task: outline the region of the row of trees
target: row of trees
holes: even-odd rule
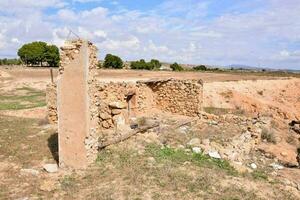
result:
[[[21,59],[0,59],[0,65],[17,65],[23,63],[27,65],[34,66],[43,66],[58,67],[60,60],[60,56],[58,47],[54,45],[48,45],[47,43],[39,41],[25,44],[18,50],[18,55]],[[140,70],[155,70],[160,69],[162,65],[159,60],[153,59],[149,62],[147,62],[143,59],[138,61],[134,61],[130,63],[130,68]],[[124,63],[120,57],[111,54],[107,54],[102,67],[105,68],[121,69],[124,67]],[[183,71],[184,69],[182,66],[175,62],[175,63],[169,66],[174,71]],[[208,70],[204,65],[200,65],[193,68],[195,70],[199,71],[204,71]],[[101,65],[98,66],[101,67]]]
[[[147,62],[143,59],[142,59],[138,61],[134,61],[130,63],[130,67],[131,69],[142,70],[159,70],[162,65],[159,60],[155,59],[153,59],[149,62]],[[115,55],[109,54],[107,54],[104,60],[104,62],[102,66],[100,64],[99,67],[115,69],[121,69],[124,67],[124,63],[121,58]],[[174,71],[182,71],[184,70],[182,66],[177,63],[175,63],[170,66],[170,68]]]
[[[131,69],[142,70],[156,70],[160,69],[162,65],[159,60],[153,59],[149,62],[147,62],[143,59],[142,59],[138,61],[134,61],[130,63],[130,67]],[[115,55],[109,54],[107,54],[104,60],[102,67],[99,63],[99,67],[115,69],[121,69],[124,67],[124,63],[121,58]],[[182,66],[175,62],[175,63],[170,65],[170,68],[174,71],[183,71],[185,70]],[[192,68],[194,69],[192,70],[199,71],[208,71],[211,69],[209,68],[208,68],[204,65],[200,65]]]
[[[44,66],[44,65],[52,67],[58,67],[60,59],[58,46],[52,45],[48,45],[47,43],[38,41],[39,42],[34,42],[23,45],[18,51],[18,55],[24,64],[25,63],[28,67],[28,65],[35,66]]]
[[[22,64],[22,61],[20,59],[12,58],[14,59],[3,58],[5,59],[0,59],[0,65],[18,65]]]

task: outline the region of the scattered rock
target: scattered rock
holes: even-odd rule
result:
[[[200,146],[201,142],[199,138],[194,138],[190,140],[187,144],[189,146],[193,147]]]
[[[273,167],[273,169],[277,170],[281,170],[285,168],[282,166],[282,165],[274,163],[270,164],[271,167]]]
[[[20,170],[21,174],[30,174],[35,176],[39,175],[39,171],[32,169],[22,169]]]
[[[54,173],[58,171],[58,167],[57,164],[45,164],[43,167],[46,171],[50,173]]]
[[[211,158],[221,159],[221,158],[220,154],[216,151],[209,151],[208,154]]]
[[[250,166],[252,169],[257,169],[257,165],[255,163],[251,163]]]
[[[199,147],[193,147],[192,150],[194,153],[200,154],[201,152],[201,148]]]

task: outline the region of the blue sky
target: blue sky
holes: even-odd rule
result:
[[[0,57],[15,57],[17,49],[24,43],[39,40],[61,46],[71,30],[81,37],[92,41],[99,49],[99,58],[103,58],[107,52],[119,55],[125,60],[148,59],[155,58],[168,62],[175,62],[194,64],[226,65],[235,64],[276,68],[300,69],[300,0],[167,0],[44,0],[40,1],[32,0],[0,0]]]

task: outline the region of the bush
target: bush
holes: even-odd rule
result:
[[[161,67],[161,63],[157,60],[153,59],[149,62],[147,62],[143,59],[139,60],[141,61],[136,61],[132,62],[130,66],[132,70],[133,69],[144,70],[148,70],[159,69]]]
[[[207,69],[205,65],[200,65],[193,68],[193,69],[197,71],[206,71]]]
[[[121,69],[123,68],[123,62],[121,58],[115,55],[109,54],[107,54],[105,58],[105,60],[103,66],[105,68]]]
[[[182,71],[185,70],[181,67],[183,66],[181,66],[177,63],[176,62],[169,67],[174,71]]]
[[[264,141],[265,140],[270,143],[276,144],[277,143],[275,135],[273,131],[270,131],[266,129],[263,129],[262,132],[261,137]]]

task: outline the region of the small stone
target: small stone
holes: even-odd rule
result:
[[[155,158],[151,157],[147,157],[149,158],[147,159],[149,163],[155,163]]]
[[[273,169],[277,170],[281,170],[285,168],[281,165],[274,163],[273,163],[269,165],[272,167],[273,167]]]
[[[211,158],[221,159],[221,158],[220,154],[216,151],[209,151],[208,154]]]
[[[121,102],[112,102],[108,105],[112,108],[123,109],[125,109],[127,107],[126,104],[125,104]]]
[[[46,164],[42,167],[49,173],[54,173],[58,171],[58,167],[57,164]]]
[[[39,175],[39,171],[32,169],[22,169],[20,170],[21,174],[30,174],[35,176]]]
[[[122,110],[120,109],[112,109],[111,113],[114,115],[118,115],[121,114]]]
[[[203,139],[202,142],[203,145],[205,145],[209,146],[210,144],[210,139]]]
[[[251,163],[250,166],[252,169],[257,169],[257,165],[255,163]]]
[[[201,153],[201,148],[199,147],[193,147],[192,150],[194,153],[199,154]]]
[[[281,152],[280,154],[284,157],[286,157],[288,154],[285,152]]]
[[[300,191],[300,183],[297,183],[297,190]]]
[[[209,125],[216,125],[214,126],[218,125],[218,122],[211,120],[213,121],[209,121]]]
[[[186,144],[193,147],[198,146],[200,146],[201,143],[199,138],[194,138],[192,139]]]
[[[104,120],[110,119],[111,117],[112,116],[107,113],[100,113],[100,118]]]

